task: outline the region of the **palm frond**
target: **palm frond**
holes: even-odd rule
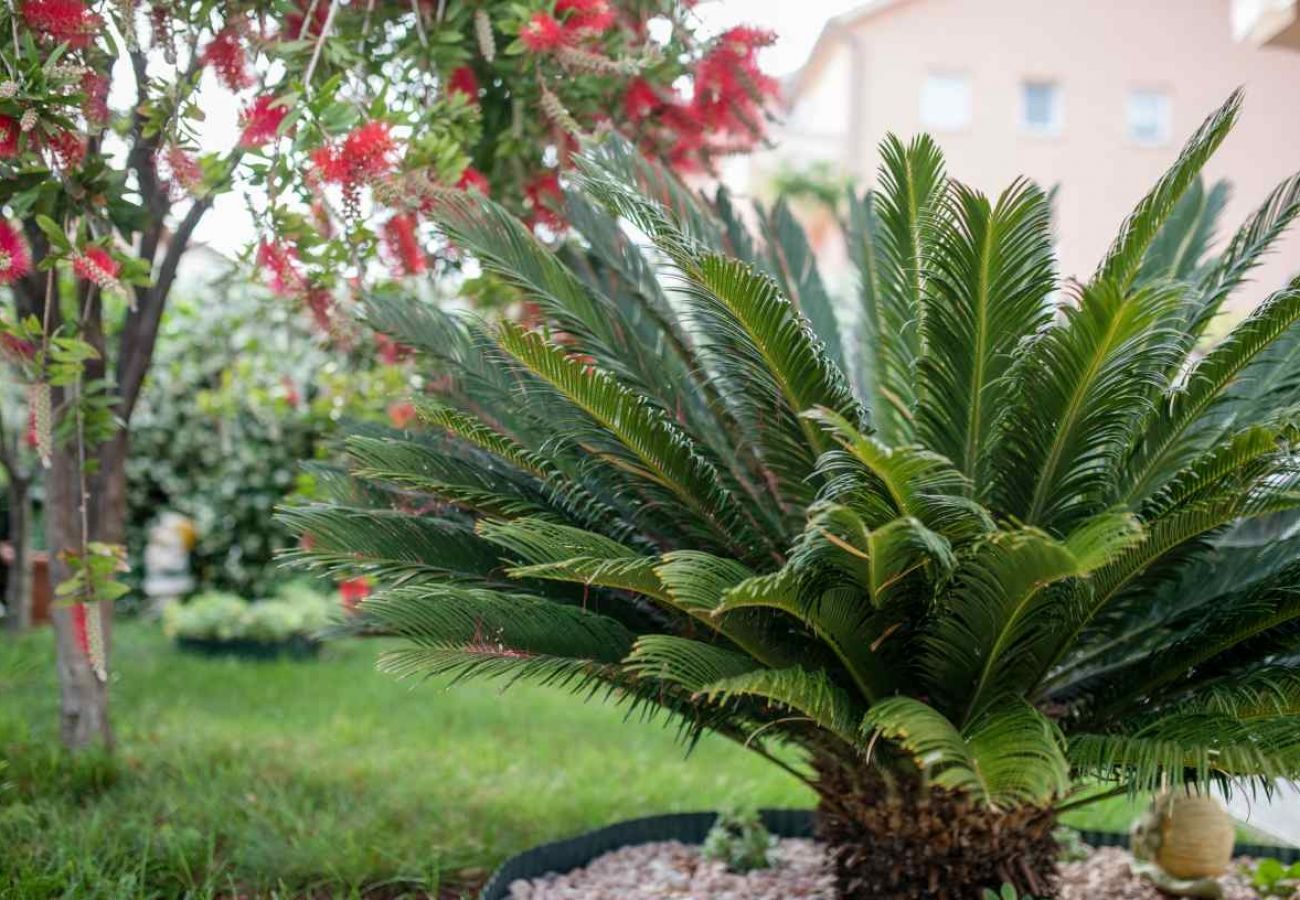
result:
[[[1066,791],[1070,783],[1059,732],[1048,720],[1027,704],[1019,703],[993,710],[962,732],[932,707],[915,698],[899,696],[880,701],[867,712],[862,725],[864,733],[875,734],[896,744],[911,755],[933,785],[967,794],[992,807],[1026,804],[1043,805]]]
[[[1140,202],[1125,222],[1098,269],[1093,281],[1110,281],[1122,292],[1126,292],[1138,276],[1143,259],[1184,192],[1194,184],[1201,170],[1234,125],[1241,104],[1242,92],[1238,90],[1233,92],[1226,102],[1202,124],[1189,140],[1173,165]]]
[[[922,299],[922,352],[917,366],[919,375],[917,430],[923,444],[953,461],[971,483],[974,495],[981,498],[990,486],[989,459],[1004,438],[1003,424],[1011,410],[998,399],[1020,344],[1046,326],[1052,312],[1047,299],[1054,286],[1049,209],[1044,194],[1026,180],[1011,185],[993,205],[981,194],[956,184],[948,197],[948,209],[940,218]]]
[[[846,741],[852,741],[861,712],[848,693],[836,685],[823,671],[806,669],[796,665],[777,669],[761,668],[719,679],[703,685],[696,694],[714,703],[746,698],[759,698],[787,709]]]
[[[780,198],[766,214],[760,216],[759,223],[766,245],[767,268],[797,311],[804,316],[833,366],[843,373],[846,369],[841,332],[831,298],[823,282],[807,236],[785,200]]]
[[[1174,207],[1146,251],[1135,283],[1168,280],[1193,282],[1201,275],[1217,222],[1229,198],[1230,188],[1226,181],[1218,181],[1207,190],[1199,174]]]

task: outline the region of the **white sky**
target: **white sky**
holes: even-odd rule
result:
[[[780,77],[792,72],[802,64],[826,21],[832,17],[862,4],[862,0],[705,0],[696,7],[696,13],[710,31],[719,31],[737,24],[747,24],[770,29],[778,35],[777,43],[763,51],[762,64],[770,74]],[[228,193],[218,198],[196,232],[195,239],[225,254],[232,255],[249,245],[255,234],[251,219],[238,193]],[[227,149],[237,140],[240,103],[214,84],[204,86],[202,104],[205,114],[200,141],[204,149]]]

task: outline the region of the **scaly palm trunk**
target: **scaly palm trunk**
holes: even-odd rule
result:
[[[1003,811],[978,806],[959,794],[923,786],[915,780],[887,781],[877,770],[843,765],[837,761],[819,761],[817,832],[832,857],[840,900],[972,900],[984,888],[996,889],[1005,882],[1038,899],[1055,895],[1057,845],[1052,835],[1055,819],[1051,809],[1027,807]]]

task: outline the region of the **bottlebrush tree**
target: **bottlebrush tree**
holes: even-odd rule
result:
[[[105,604],[118,594],[125,518],[125,469],[131,416],[149,367],[168,295],[196,229],[221,193],[241,191],[265,229],[252,256],[275,292],[299,302],[334,334],[346,333],[350,295],[381,280],[435,276],[459,262],[455,248],[437,235],[416,198],[434,187],[481,191],[521,214],[544,236],[563,231],[560,181],[580,133],[615,129],[681,171],[709,171],[720,156],[747,150],[760,140],[774,83],[757,68],[756,53],[772,36],[745,28],[706,38],[688,3],[665,0],[561,0],[389,3],[306,0],[278,3],[91,3],[84,0],[14,0],[0,8],[0,234],[0,286],[9,301],[0,317],[0,359],[21,403],[9,403],[0,431],[0,457],[13,493],[44,471],[47,539],[62,602],[55,613],[66,744],[110,743],[107,711],[108,621]],[[240,127],[217,146],[201,135],[204,112],[225,97],[241,108]]]

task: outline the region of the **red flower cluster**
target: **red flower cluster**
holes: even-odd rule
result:
[[[28,28],[57,42],[67,42],[71,47],[82,48],[90,44],[102,21],[101,17],[91,11],[82,0],[25,0],[21,10],[21,15]]]
[[[46,136],[45,144],[53,155],[56,165],[65,171],[73,169],[83,161],[87,150],[87,143],[85,137],[72,131],[61,131]]]
[[[232,25],[227,25],[219,31],[200,53],[200,62],[205,66],[210,66],[215,70],[218,80],[231,91],[238,91],[251,86],[255,82],[248,68],[247,56],[237,28]]]
[[[120,264],[104,249],[94,246],[89,246],[73,257],[73,268],[76,275],[97,285],[102,289],[113,289],[117,287],[117,277],[120,271]]]
[[[447,93],[452,94],[462,94],[472,103],[477,104],[480,87],[473,69],[468,66],[460,66],[451,72],[447,82]]]
[[[20,230],[7,222],[0,219],[0,284],[9,284],[31,272],[31,261],[29,248]]]
[[[628,86],[623,103],[630,118],[646,123],[647,150],[663,152],[680,171],[710,171],[715,157],[751,149],[762,137],[766,104],[778,94],[779,84],[760,70],[757,60],[758,51],[776,39],[770,31],[738,26],[723,33],[697,63],[692,74],[693,90],[690,99],[659,96],[650,85],[636,78]]]
[[[92,127],[101,128],[108,124],[110,115],[107,99],[110,85],[108,77],[96,72],[86,72],[81,78],[81,91],[84,96],[82,109],[87,121]]]
[[[546,172],[536,178],[525,187],[525,196],[531,209],[530,220],[533,225],[542,225],[552,230],[558,231],[564,227],[565,222],[559,212],[563,202],[563,194],[557,174],[553,172]]]
[[[339,585],[340,603],[347,612],[354,612],[362,601],[366,599],[371,593],[369,578],[362,576],[344,580]]]
[[[388,173],[392,167],[396,146],[390,134],[388,123],[373,121],[360,126],[347,135],[339,146],[320,148],[313,152],[312,159],[320,176],[324,181],[341,185],[347,194],[354,195],[357,188]]]
[[[12,117],[0,114],[0,158],[15,157],[18,153],[19,138],[21,133],[21,127],[19,121]]]
[[[609,29],[615,23],[615,15],[607,0],[559,0],[555,7],[557,15],[562,16],[565,30],[574,33],[600,34]]]
[[[321,33],[328,15],[330,4],[321,0],[297,0],[297,10],[285,17],[284,29],[281,35],[284,40],[294,40],[314,38]],[[310,23],[307,22],[310,10]]]
[[[409,425],[416,417],[415,407],[409,402],[404,401],[391,404],[387,411],[389,418],[395,427],[401,430],[406,430]]]
[[[200,195],[204,189],[204,181],[201,168],[194,156],[177,145],[173,144],[167,147],[161,154],[175,186],[180,188],[180,192],[195,196]]]
[[[269,96],[260,96],[244,110],[241,117],[242,131],[240,145],[245,148],[254,148],[259,147],[274,139],[278,135],[280,126],[288,112],[286,105],[278,104],[276,98]]]
[[[13,360],[21,362],[31,360],[35,355],[37,351],[36,345],[30,341],[20,339],[9,333],[0,333],[0,355],[6,356]]]
[[[90,644],[87,619],[87,607],[85,603],[78,602],[72,605],[71,614],[73,629],[74,642],[84,657],[90,658]]]
[[[396,341],[387,335],[380,332],[375,332],[374,337],[379,359],[383,364],[391,366],[399,363],[411,356],[413,352],[411,348]]]
[[[392,259],[398,275],[416,275],[425,271],[427,265],[424,250],[419,241],[416,231],[416,221],[414,216],[409,213],[398,213],[389,219],[383,227],[383,238],[385,250]]]
[[[569,43],[569,35],[562,24],[552,16],[543,12],[536,12],[520,30],[519,38],[527,49],[535,53],[543,53],[555,50]]]
[[[456,185],[459,189],[467,191],[476,191],[487,197],[490,193],[490,184],[486,176],[481,172],[473,167],[467,166],[460,175]]]
[[[280,244],[263,241],[258,248],[256,256],[256,264],[270,273],[269,286],[272,292],[278,296],[295,297],[302,293],[307,283],[297,264],[298,254],[294,248],[287,248]]]

